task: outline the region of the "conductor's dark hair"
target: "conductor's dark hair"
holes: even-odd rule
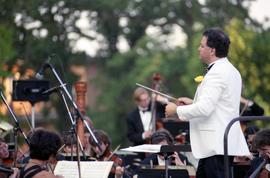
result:
[[[203,36],[207,37],[207,46],[211,48],[214,48],[216,52],[216,56],[220,58],[225,57],[227,57],[229,49],[230,44],[230,40],[227,34],[224,33],[224,32],[217,28],[210,28],[203,32]]]
[[[163,141],[167,141],[168,145],[172,145],[174,141],[173,137],[168,130],[164,129],[160,129],[154,133],[151,138],[151,143],[154,144],[158,144],[162,142]]]
[[[44,160],[42,161],[48,160],[50,156],[56,156],[58,150],[61,146],[62,141],[61,140],[60,136],[57,133],[40,128],[36,129],[35,129],[30,136],[30,157],[31,159],[35,159]]]
[[[253,140],[252,144],[253,148],[258,149],[259,149],[265,146],[270,146],[270,129],[264,129],[260,131],[256,133],[256,134]]]

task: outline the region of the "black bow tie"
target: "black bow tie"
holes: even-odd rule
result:
[[[207,67],[205,70],[205,74],[210,70],[215,63],[212,64],[208,66]]]
[[[144,113],[152,110],[151,109],[149,106],[148,108],[144,108],[139,110],[142,111]]]

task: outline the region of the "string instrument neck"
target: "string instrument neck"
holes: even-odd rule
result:
[[[152,130],[150,131],[155,132],[159,126],[156,124],[158,124],[157,121],[157,114],[156,116],[157,106],[156,108],[157,95],[153,93],[150,95],[152,96],[151,99],[152,97],[151,104],[151,120]],[[158,73],[154,73],[152,79],[153,83],[152,84],[152,89],[158,91],[160,88],[161,79],[161,75]]]

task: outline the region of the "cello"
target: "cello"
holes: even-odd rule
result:
[[[154,133],[157,130],[161,128],[163,128],[163,124],[161,120],[160,119],[162,118],[157,118],[157,99],[158,95],[153,93],[152,92],[152,97],[153,95],[151,102],[151,120],[150,125],[152,126],[152,130],[150,130]],[[160,88],[161,79],[161,75],[158,73],[154,73],[152,78],[153,82],[152,85],[152,89],[158,91]]]

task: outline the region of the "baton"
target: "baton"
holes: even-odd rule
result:
[[[160,95],[172,100],[177,101],[178,101],[178,99],[169,95],[162,93],[156,90],[154,90],[148,87],[138,83],[136,83],[136,85],[141,87],[152,92]]]

